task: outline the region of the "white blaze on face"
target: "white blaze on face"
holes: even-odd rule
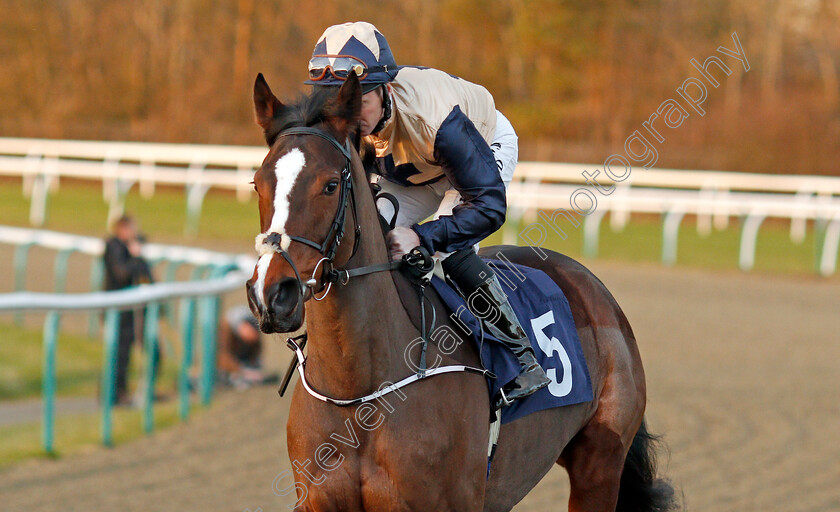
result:
[[[289,216],[290,195],[298,176],[305,164],[305,159],[303,154],[297,147],[277,160],[275,167],[276,183],[273,202],[274,212],[270,225],[267,231],[257,237],[259,258],[257,266],[257,280],[255,284],[255,293],[260,303],[266,308],[264,291],[265,279],[271,262],[275,254],[274,250],[266,250],[260,247],[266,235],[270,233],[277,233],[282,235],[286,233],[285,226]],[[283,250],[287,250],[290,240],[287,236],[282,236]]]
[[[266,307],[264,295],[264,290],[265,278],[273,256],[273,252],[268,254],[264,254],[260,256],[257,265],[257,280],[255,284],[255,293],[258,300],[263,307]]]
[[[298,148],[294,148],[288,153],[278,159],[275,166],[276,184],[274,196],[274,213],[267,233],[276,233],[285,234],[285,225],[288,218],[290,200],[289,196],[299,174],[305,164],[304,154]]]

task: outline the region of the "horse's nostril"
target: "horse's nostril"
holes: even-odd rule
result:
[[[297,306],[301,297],[299,285],[297,280],[293,278],[287,278],[270,286],[267,292],[268,301],[274,314],[278,317],[282,318],[291,315]]]

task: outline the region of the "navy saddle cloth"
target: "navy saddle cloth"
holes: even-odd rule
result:
[[[545,388],[502,409],[502,424],[510,422],[540,410],[591,401],[593,397],[590,378],[568,302],[560,288],[541,270],[491,259],[485,260],[495,272],[514,310],[532,345],[537,359],[552,382]],[[480,319],[471,313],[463,298],[443,280],[434,276],[432,284],[452,313],[460,319],[460,323],[471,331],[472,337],[479,348],[483,365],[496,375],[496,379],[489,379],[490,397],[495,396],[499,389],[519,375],[519,367],[516,357],[495,338],[485,331],[482,343]]]

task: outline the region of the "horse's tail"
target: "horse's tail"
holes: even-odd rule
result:
[[[660,442],[658,437],[648,433],[644,419],[635,436],[625,461],[620,483],[619,494],[616,512],[662,512],[679,509],[673,488],[667,479],[657,477],[655,449]]]

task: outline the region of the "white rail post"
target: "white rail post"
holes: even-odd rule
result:
[[[585,257],[594,258],[598,256],[599,240],[599,231],[601,222],[606,212],[604,208],[600,208],[588,215],[584,220],[584,227],[583,254]]]
[[[828,245],[825,243],[828,236],[828,229],[833,218],[832,213],[823,213],[825,210],[823,206],[830,207],[834,198],[830,192],[821,191],[817,193],[815,201],[817,210],[814,216],[815,234],[815,249],[814,268],[816,272],[821,272],[822,263],[824,259],[823,252]]]
[[[191,236],[197,236],[203,200],[210,187],[204,183],[203,171],[206,166],[206,158],[200,154],[195,157],[193,161],[189,166],[187,173],[189,180],[187,187],[187,220],[185,228],[185,234]]]
[[[765,212],[753,211],[748,214],[743,224],[739,257],[739,266],[742,270],[747,271],[751,270],[754,265],[756,247],[758,230],[766,216]]]
[[[31,198],[35,179],[40,172],[43,165],[43,156],[39,146],[34,145],[29,147],[27,154],[24,160],[24,164],[22,172],[22,188],[24,197]]]
[[[103,194],[103,199],[108,203],[109,207],[106,222],[106,229],[110,227],[114,221],[123,214],[123,205],[120,201],[119,170],[119,158],[113,154],[113,150],[109,150],[103,162],[102,186]]]
[[[626,201],[613,201],[610,213],[610,226],[613,232],[619,232],[623,231],[630,219],[630,210]],[[627,181],[616,184],[613,193],[614,197],[618,199],[629,196],[631,184]]]
[[[30,214],[29,219],[31,225],[40,227],[45,223],[49,189],[49,179],[47,175],[47,164],[42,165],[42,171],[35,175],[32,187],[30,207]]]
[[[236,186],[236,197],[239,202],[245,203],[250,199],[254,190],[253,186],[251,182],[253,178],[254,171],[250,163],[240,163],[237,167],[237,174],[238,182]]]
[[[522,223],[527,225],[537,221],[538,215],[538,208],[531,204],[528,204],[527,198],[533,197],[538,194],[542,180],[536,171],[527,169],[533,169],[533,166],[527,167],[522,179],[520,181],[520,190],[526,200],[522,203],[519,215]]]
[[[698,235],[704,238],[708,237],[711,233],[712,229],[712,217],[714,210],[711,204],[714,200],[716,196],[715,189],[709,184],[704,184],[700,189],[698,194],[699,198],[703,201],[703,205],[699,207],[696,215],[697,231]]]
[[[833,275],[836,269],[836,265],[838,254],[838,245],[840,245],[840,213],[827,227],[825,233],[823,246],[821,254],[819,269],[821,275],[826,276]]]
[[[807,217],[800,209],[791,214],[790,235],[791,241],[797,244],[803,243],[807,233]],[[814,199],[813,197],[816,192],[809,184],[800,188],[795,194],[793,200],[799,204],[806,204]]]
[[[116,182],[118,171],[118,164],[119,158],[115,155],[113,150],[109,150],[106,154],[102,162],[103,168],[102,176],[101,180],[102,182],[103,200],[107,202],[111,200],[114,194],[114,187],[116,186]]]
[[[148,159],[144,159],[140,161],[139,172],[140,179],[139,190],[141,195],[144,199],[148,199],[154,196],[156,184],[155,177],[156,166],[153,160]]]
[[[724,201],[718,201],[713,217],[713,223],[715,228],[720,231],[727,229],[731,212],[728,201],[729,197],[729,188],[719,187],[716,191],[715,195],[717,199],[721,199]]]
[[[663,263],[668,266],[674,265],[677,259],[679,226],[685,214],[684,208],[679,207],[674,207],[666,213],[663,223],[663,235],[662,258]]]

